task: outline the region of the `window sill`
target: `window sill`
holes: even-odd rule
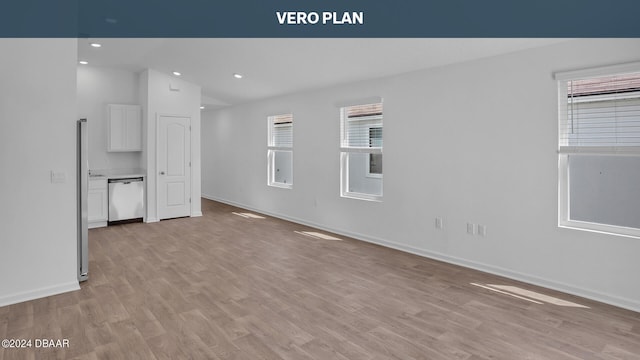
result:
[[[625,227],[608,225],[595,223],[576,221],[560,221],[557,227],[568,229],[584,231],[591,232],[608,235],[619,236],[640,239],[640,229]]]
[[[292,189],[293,185],[293,184],[278,183],[274,182],[275,183],[268,183],[268,186],[273,187],[287,189]]]
[[[341,197],[346,198],[376,202],[382,202],[382,195],[374,195],[362,193],[350,192],[346,192],[341,194]]]

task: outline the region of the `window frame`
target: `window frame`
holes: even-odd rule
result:
[[[376,147],[369,146],[365,147],[356,147],[348,146],[348,142],[347,125],[349,121],[362,121],[379,120],[380,124],[370,124],[366,125],[367,137],[371,127],[378,127],[384,130],[383,117],[383,113],[379,114],[362,116],[355,118],[349,118],[346,113],[349,108],[360,105],[358,104],[345,105],[340,107],[340,193],[341,197],[368,201],[381,202],[383,198],[383,189],[379,195],[352,191],[349,191],[349,155],[357,153],[376,154],[383,154],[383,145]],[[383,181],[383,173],[370,175],[369,166],[370,157],[368,155],[365,162],[366,169],[365,170],[366,177],[377,178]],[[382,105],[382,100],[369,103]]]
[[[294,129],[293,120],[293,113],[285,113],[283,114],[267,116],[267,185],[273,187],[288,189],[293,189],[293,133]],[[278,152],[291,153],[291,183],[286,183],[275,181],[275,159]],[[275,145],[273,140],[274,138],[274,129],[284,127],[288,125],[275,123],[276,119],[287,116],[291,118],[291,122],[287,124],[291,127],[291,146]]]
[[[557,142],[558,164],[558,227],[626,237],[640,238],[640,228],[636,228],[570,219],[570,191],[569,156],[576,155],[631,156],[640,157],[640,146],[570,146],[562,141],[568,138],[564,135],[565,129],[562,122],[568,109],[567,86],[567,81],[612,76],[640,72],[640,62],[555,73],[554,78],[557,82],[558,104],[558,137]],[[593,99],[585,101],[596,101],[601,100],[605,97],[596,94]]]
[[[378,178],[382,179],[383,177],[383,172],[379,173],[373,173],[369,170],[371,170],[371,157],[378,154],[370,153],[366,160],[366,175],[364,176],[371,178]],[[380,129],[382,134],[383,127],[377,125],[371,124],[366,127],[368,135],[370,147],[374,148],[376,147],[371,146],[372,139],[371,134],[371,129]]]

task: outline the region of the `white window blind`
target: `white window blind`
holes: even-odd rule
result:
[[[382,132],[382,102],[376,104],[358,105],[343,108],[341,127],[342,140],[341,145],[344,151],[355,151],[360,150],[371,153],[381,153],[383,141]],[[372,130],[373,128],[374,139],[371,138]]]
[[[274,147],[291,148],[293,145],[293,114],[286,114],[284,115],[279,115],[270,117],[270,127],[269,146]]]
[[[559,123],[559,147],[561,153],[617,153],[630,152],[634,153],[640,151],[640,73],[625,74],[559,81],[560,106]]]

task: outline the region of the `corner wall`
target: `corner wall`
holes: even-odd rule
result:
[[[640,60],[640,39],[582,39],[525,51],[380,79],[301,93],[204,113],[202,126],[203,196],[410,252],[494,273],[640,311],[640,289],[633,275],[640,273],[640,240],[603,234],[558,228],[557,88],[552,72],[623,63]],[[335,105],[348,100],[379,96],[384,99],[384,198],[381,204],[339,197],[339,108]],[[284,108],[294,113],[294,186],[291,190],[268,187],[266,183],[266,117]],[[488,233],[483,237],[466,234],[466,222],[485,225]],[[443,217],[444,230],[435,230],[434,217]]]
[[[2,201],[0,208],[0,306],[79,289],[77,278],[76,145],[76,123],[77,119],[76,92],[77,39],[0,39],[0,135],[0,197]],[[52,183],[51,171],[64,174],[65,180],[60,183]]]

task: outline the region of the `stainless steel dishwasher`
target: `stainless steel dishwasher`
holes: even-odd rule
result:
[[[140,219],[144,218],[144,181],[143,177],[110,179],[109,178],[108,183],[109,208],[108,221],[113,222],[125,220]]]

